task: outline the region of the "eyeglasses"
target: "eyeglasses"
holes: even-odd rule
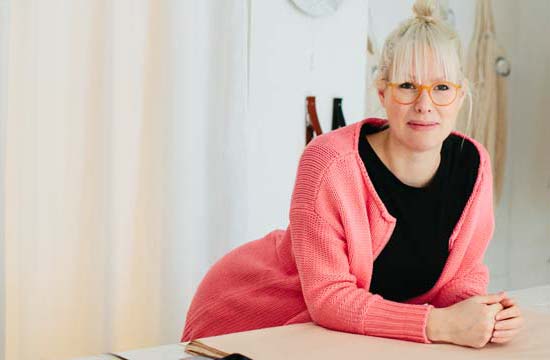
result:
[[[407,105],[416,102],[425,88],[428,93],[430,98],[433,103],[438,106],[447,106],[454,102],[457,97],[459,90],[462,86],[451,82],[443,81],[437,81],[430,85],[420,85],[412,82],[396,83],[388,82],[387,84],[391,89],[392,97],[398,104]]]

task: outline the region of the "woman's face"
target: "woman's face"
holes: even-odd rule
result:
[[[398,103],[392,96],[393,89],[388,85],[378,91],[379,97],[382,105],[386,110],[389,126],[390,136],[412,151],[421,152],[440,149],[442,143],[454,129],[457,116],[464,99],[464,89],[459,87],[457,97],[450,105],[444,106],[434,105],[426,89],[422,90],[419,98],[413,103],[406,105]],[[438,66],[430,67],[425,80],[419,82],[412,76],[409,82],[421,85],[430,85],[437,81],[444,80],[443,71],[438,70]],[[396,86],[407,88],[412,85],[399,82]],[[411,74],[414,74],[414,69],[412,69]]]

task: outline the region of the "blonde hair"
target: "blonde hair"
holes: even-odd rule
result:
[[[380,89],[384,87],[385,82],[402,82],[411,80],[411,75],[415,77],[416,82],[426,81],[432,65],[428,60],[433,59],[442,69],[446,80],[462,85],[469,102],[468,125],[471,121],[472,107],[472,96],[470,87],[465,77],[463,65],[463,52],[461,42],[457,33],[443,21],[440,15],[439,3],[435,0],[417,0],[413,6],[414,16],[404,21],[387,37],[382,50],[375,80],[376,87]],[[414,68],[414,74],[410,73]]]

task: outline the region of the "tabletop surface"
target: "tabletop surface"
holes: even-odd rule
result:
[[[503,350],[508,350],[504,355],[517,356],[521,354],[528,354],[530,358],[543,358],[550,359],[550,341],[543,340],[549,345],[541,351],[541,340],[528,338],[525,334],[525,344],[518,341],[505,345],[497,345],[479,350],[444,344],[432,344],[428,346],[404,341],[343,333],[339,334],[309,323],[225,335],[211,338],[214,343],[224,346],[224,351],[231,352],[230,346],[249,346],[250,339],[254,339],[255,343],[261,342],[268,352],[275,350],[281,350],[281,345],[277,341],[284,343],[286,338],[295,339],[303,336],[303,341],[320,340],[326,346],[329,341],[336,341],[335,346],[326,348],[313,346],[325,356],[312,355],[311,359],[332,358],[328,356],[342,357],[345,353],[342,348],[346,347],[346,341],[354,341],[353,346],[357,347],[357,337],[362,337],[361,342],[370,350],[383,352],[385,360],[394,358],[392,354],[399,355],[406,351],[409,359],[422,358],[433,356],[445,356],[446,360],[452,359],[455,352],[457,356],[465,356],[465,352],[470,352],[469,357],[480,358],[497,358],[502,359]],[[529,288],[511,291],[507,291],[508,295],[516,300],[526,316],[527,322],[536,327],[546,326],[550,315],[550,285]],[[167,345],[121,352],[117,354],[129,360],[164,360],[203,359],[185,353],[183,345],[178,343]],[[73,360],[116,360],[113,356],[103,354],[94,356],[79,358]],[[331,355],[326,352],[336,348],[335,353]],[[285,354],[284,358],[290,359],[292,354]],[[546,317],[536,316],[541,313],[549,315]],[[258,351],[257,347],[248,350],[252,352]],[[262,359],[262,356],[256,356],[254,360]],[[531,344],[536,350],[528,349]],[[288,346],[286,350],[290,351],[293,346]],[[542,324],[540,318],[547,322]]]

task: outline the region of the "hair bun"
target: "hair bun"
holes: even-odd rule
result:
[[[435,0],[417,0],[413,6],[413,11],[416,17],[424,20],[428,22],[433,22],[436,18],[436,14],[438,14],[438,2]]]

